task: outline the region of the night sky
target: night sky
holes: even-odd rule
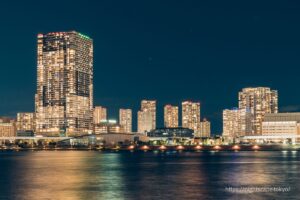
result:
[[[117,118],[119,107],[133,108],[134,130],[136,129],[136,112],[139,108],[141,99],[156,99],[158,103],[158,126],[163,126],[163,105],[168,103],[180,105],[183,100],[201,101],[201,118],[205,117],[212,121],[212,131],[219,134],[222,130],[222,109],[236,107],[238,103],[237,95],[240,88],[252,86],[267,86],[278,90],[280,111],[300,111],[300,105],[300,2],[294,1],[202,1],[198,0],[166,1],[144,0],[126,1],[122,0],[86,1],[29,1],[9,1],[0,3],[1,40],[0,61],[0,116],[15,116],[17,112],[34,111],[34,97],[36,86],[36,37],[38,33],[75,30],[94,38],[94,89],[95,105],[102,105],[108,107],[110,118]]]

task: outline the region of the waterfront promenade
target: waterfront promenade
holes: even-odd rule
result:
[[[214,145],[212,146],[204,145],[155,145],[157,146],[151,145],[123,145],[117,146],[119,145],[113,146],[60,146],[52,145],[44,146],[26,147],[22,147],[15,145],[4,145],[0,146],[0,151],[78,151],[85,151],[85,150],[89,151],[93,150],[94,151],[133,151],[131,152],[138,151],[197,151],[300,151],[300,145],[279,145],[273,144],[275,145]]]

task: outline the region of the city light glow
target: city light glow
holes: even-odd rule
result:
[[[214,147],[215,150],[220,150],[222,148],[218,145],[217,145],[215,146]]]
[[[255,145],[251,148],[254,150],[259,150],[261,148],[257,145]]]
[[[145,145],[140,148],[143,150],[149,150],[149,146]]]
[[[235,145],[231,148],[234,150],[240,150],[240,146],[236,145]]]
[[[183,150],[185,148],[181,145],[180,145],[175,148],[178,150]]]
[[[135,146],[133,145],[131,145],[127,148],[130,150],[131,150],[135,149]]]
[[[168,148],[166,146],[162,145],[158,148],[161,150],[166,150]]]

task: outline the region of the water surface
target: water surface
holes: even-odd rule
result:
[[[119,152],[115,153],[88,151],[37,151],[35,152],[0,152],[0,199],[28,199],[32,200],[45,199],[70,199],[74,200],[81,199],[147,199],[300,199],[300,166],[300,152],[283,151],[265,152],[167,152],[163,153],[153,152]],[[234,188],[247,187],[287,187],[291,189],[287,192],[256,192],[248,193],[228,191],[230,187]]]

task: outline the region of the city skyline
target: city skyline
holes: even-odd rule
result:
[[[94,88],[93,83],[93,40],[88,36],[76,31],[64,31],[62,32],[52,32],[44,34],[40,33],[37,34],[37,92],[35,95],[35,132],[48,135],[61,135],[62,129],[70,126],[75,135],[90,132],[94,130],[90,124],[82,129],[80,125],[86,124],[89,119],[91,123],[97,124],[112,119],[119,119],[119,123],[125,128],[126,132],[136,131],[141,133],[163,127],[178,127],[189,128],[193,130],[196,136],[202,135],[203,125],[206,121],[202,123],[199,100],[195,102],[188,100],[181,101],[181,122],[179,119],[179,104],[167,104],[163,106],[163,112],[161,117],[157,113],[157,100],[151,100],[141,99],[141,108],[137,111],[136,128],[133,125],[132,108],[126,110],[119,108],[119,113],[116,118],[110,117],[107,113],[107,108],[100,105],[93,105]],[[241,111],[235,109],[223,109],[223,127],[222,131],[212,135],[223,135],[228,136],[226,125],[224,127],[224,116],[227,121],[228,112],[235,115],[237,126],[242,126],[238,128],[230,128],[233,135],[262,134],[256,132],[256,126],[260,127],[263,119],[264,111],[258,110],[256,111],[256,107],[262,110],[262,107],[272,113],[278,113],[278,90],[272,90],[267,87],[262,86],[258,87],[247,87],[238,92],[238,105],[240,110],[245,113],[249,111],[253,112],[258,112],[258,121],[254,115],[252,124],[254,133],[251,133],[241,129],[243,127],[247,129],[246,123],[240,120],[241,116],[245,116],[245,114],[237,114]],[[71,109],[78,106],[78,113],[90,112],[89,117],[78,115],[76,120],[79,125],[76,125],[68,115],[74,117],[77,112]],[[157,125],[157,118],[163,118],[163,126]],[[59,106],[65,105],[67,111],[60,111]],[[14,117],[19,122],[19,114],[27,112],[19,112]],[[70,57],[62,57],[61,52],[65,52]],[[47,125],[46,131],[40,131],[41,127]],[[54,134],[47,132],[51,129],[55,129]],[[269,102],[266,108],[263,107],[266,100]],[[82,46],[84,50],[77,51],[79,46]],[[74,134],[66,130],[63,131],[71,135]],[[73,72],[76,77],[69,77]],[[58,120],[51,125],[53,119]],[[79,95],[75,97],[71,97],[72,94]],[[209,136],[211,127],[209,121],[209,128]],[[64,67],[68,71],[61,71]],[[65,125],[59,125],[57,124],[69,123]],[[73,104],[68,105],[67,101]],[[41,121],[46,125],[41,125]],[[77,126],[80,130],[76,131]],[[68,114],[69,110],[73,112]]]
[[[0,100],[0,115],[15,117],[18,112],[34,112],[34,96],[36,84],[36,34],[41,33],[76,30],[86,34],[93,38],[95,47],[94,82],[95,89],[94,104],[107,107],[109,116],[118,120],[119,108],[125,107],[133,110],[133,127],[136,127],[136,113],[139,109],[139,104],[142,99],[157,99],[157,127],[163,127],[163,106],[167,104],[178,105],[185,100],[200,101],[202,109],[201,115],[211,121],[213,134],[222,132],[222,109],[236,107],[237,92],[246,87],[254,87],[261,86],[274,88],[280,92],[279,111],[300,111],[300,95],[293,91],[297,91],[297,73],[300,62],[298,57],[300,42],[298,36],[300,31],[297,25],[300,15],[297,11],[300,5],[296,2],[271,3],[261,2],[259,7],[243,3],[205,2],[182,3],[172,2],[158,4],[154,2],[120,2],[121,10],[110,2],[93,2],[86,4],[84,10],[77,4],[66,1],[60,3],[61,10],[56,10],[56,17],[53,18],[52,5],[48,5],[41,18],[38,10],[43,10],[45,4],[35,3],[27,3],[17,8],[12,2],[5,2],[7,9],[0,14],[3,19],[12,14],[8,10],[15,10],[14,15],[4,22],[4,26],[8,28],[0,34],[4,39],[2,52],[2,71],[0,79],[0,88],[3,93]],[[296,73],[290,74],[286,79],[278,69],[289,68]],[[166,16],[166,10],[170,11]],[[279,16],[277,10],[281,11]]]
[[[98,1],[61,0],[41,1],[34,0],[18,1],[9,0],[1,2],[0,91],[0,199],[105,199],[175,199],[299,199],[300,189],[300,97],[298,75],[300,71],[300,1],[228,1],[220,0],[210,1],[188,0],[182,1],[166,0],[162,1],[120,0]]]
[[[169,127],[185,127],[194,130],[196,135],[200,135],[200,123],[202,123],[200,116],[201,116],[200,107],[200,101],[195,102],[188,100],[183,100],[180,108],[178,103],[177,105],[175,102],[174,107],[170,104],[165,104],[162,109],[163,109],[162,116],[157,115],[157,110],[160,111],[160,108],[157,109],[157,104],[157,100],[149,100],[141,99],[141,107],[137,113],[136,124],[136,128],[132,126],[132,121],[134,121],[132,115],[132,110],[130,107],[130,120],[129,124],[130,128],[126,127],[125,129],[131,130],[135,130],[139,132],[150,131],[151,130],[156,128]],[[52,32],[44,34],[40,33],[37,34],[37,53],[38,51],[37,60],[37,68],[38,74],[37,80],[38,80],[37,84],[38,92],[35,96],[36,106],[37,110],[35,111],[37,116],[34,118],[38,118],[38,110],[39,104],[41,105],[45,104],[45,100],[41,99],[36,95],[40,93],[40,97],[43,91],[39,89],[41,80],[44,80],[45,78],[43,74],[46,74],[44,70],[48,68],[43,66],[43,63],[49,63],[51,59],[43,61],[47,55],[42,55],[48,53],[48,48],[57,48],[54,46],[46,46],[49,44],[54,45],[50,43],[54,41],[60,42],[57,45],[65,45],[73,39],[69,41],[68,37],[73,38],[83,38],[83,40],[88,40],[92,41],[92,39],[88,36],[80,33],[73,30],[74,31]],[[87,91],[93,88],[93,83],[91,81],[92,88],[88,85],[84,85],[80,86],[82,95],[87,95],[91,94],[91,99],[92,105],[87,105],[87,108],[93,108],[90,115],[94,117],[93,120],[94,123],[97,124],[104,120],[105,121],[109,119],[113,119],[114,120],[119,118],[119,122],[122,122],[121,117],[121,113],[120,111],[125,109],[119,108],[113,108],[115,109],[119,109],[119,113],[117,117],[112,117],[107,114],[107,108],[100,105],[93,105],[93,91]],[[241,110],[251,109],[251,101],[243,104],[243,98],[248,99],[242,96],[250,95],[248,93],[253,96],[253,90],[262,90],[263,95],[268,94],[266,95],[270,95],[270,99],[275,98],[277,102],[273,105],[276,113],[278,112],[278,90],[270,90],[270,88],[262,86],[257,87],[250,87],[242,88],[242,90],[238,92],[238,104]],[[184,115],[183,113],[185,109],[183,105],[190,102],[191,106],[197,105],[199,107],[195,112],[198,116],[196,120],[197,121],[194,125],[190,125],[184,124]],[[172,107],[176,108],[177,110],[176,118],[175,123],[178,126],[172,125],[174,126],[166,126],[166,115],[168,115],[166,112],[166,107]],[[147,128],[143,131],[139,130],[139,122],[140,114],[146,112],[150,112],[148,117],[146,115],[141,117],[143,118],[147,117],[146,122],[147,120],[151,123],[149,125],[145,125]],[[212,133],[216,135],[217,134],[222,135],[224,132],[224,111],[229,112],[236,112],[235,107],[231,110],[227,109],[223,109],[223,127],[222,131],[217,133]],[[64,96],[67,94],[62,94],[62,91],[58,91],[52,90],[52,93],[47,94],[49,97],[54,96],[61,98],[60,95]],[[53,72],[49,71],[50,75],[52,72],[52,74],[48,81],[54,78],[61,71],[53,69]],[[163,118],[163,126],[157,126],[157,118]],[[91,52],[91,59],[87,62],[92,62],[91,66],[93,66],[93,44],[92,43]],[[54,54],[54,58],[50,53],[54,60],[58,59],[59,61],[61,55],[58,51],[58,55]],[[18,112],[17,115],[12,117],[18,121],[19,114],[24,113],[24,114],[27,112]],[[180,122],[179,115],[178,108],[182,109],[181,116],[182,118]],[[58,82],[65,82],[70,80],[59,79]],[[59,88],[57,84],[53,82],[53,88]],[[75,63],[67,63],[71,66],[75,65]],[[82,66],[86,65],[82,61],[81,60]],[[72,85],[76,84],[75,82],[73,83],[67,83]],[[51,98],[47,104],[51,104]],[[93,75],[90,79],[93,81]],[[80,55],[83,59],[85,56]],[[91,69],[91,73],[93,73],[93,69]],[[102,119],[104,115],[106,119]],[[162,124],[159,120],[158,124]],[[272,92],[275,92],[274,97]],[[86,130],[93,130],[89,128]],[[268,91],[264,91],[266,88]],[[67,97],[63,97],[64,100]],[[59,112],[57,110],[53,112]],[[36,130],[38,134],[40,132]],[[38,103],[40,101],[43,103]],[[66,117],[63,121],[67,119]],[[124,132],[129,132],[128,130]],[[259,98],[266,97],[264,96]],[[67,36],[67,38],[63,37]],[[83,50],[83,54],[85,53]],[[84,80],[83,78],[81,82]],[[86,89],[86,91],[82,90]],[[38,123],[38,121],[34,123]],[[194,126],[194,128],[191,127]]]

